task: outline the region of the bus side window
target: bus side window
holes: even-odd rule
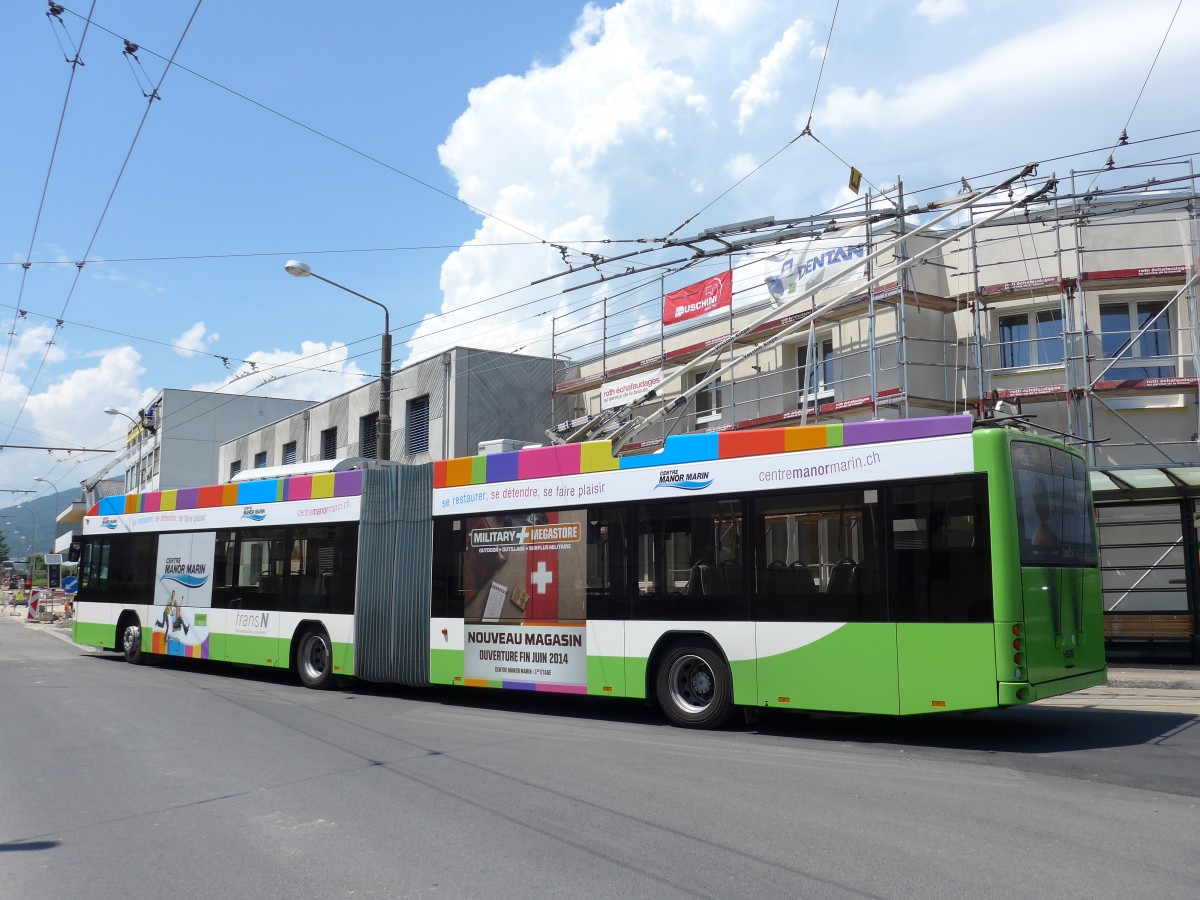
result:
[[[952,622],[991,621],[991,567],[987,527],[986,480],[977,477],[897,486],[891,488],[890,555],[891,586],[889,592],[890,616],[894,622]]]
[[[626,530],[626,514],[620,506],[588,508],[586,520],[586,614],[589,619],[625,619],[629,617],[629,597],[627,589],[627,572],[629,557],[629,540]]]
[[[633,599],[632,617],[638,619],[668,618],[738,620],[747,618],[742,556],[742,505],[740,500],[712,500],[706,498],[649,504],[635,508],[637,589]]]
[[[873,489],[797,492],[759,498],[754,505],[755,554],[752,616],[760,621],[883,621],[886,617],[881,581],[879,492]]]

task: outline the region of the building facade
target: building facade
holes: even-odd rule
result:
[[[521,443],[543,443],[554,420],[552,390],[555,364],[548,358],[501,353],[459,347],[395,371],[392,376],[392,460],[414,463],[474,454],[482,441],[508,438]],[[219,481],[227,481],[242,470],[355,457],[376,458],[380,381],[373,382],[250,431],[221,444],[217,462]]]
[[[1200,409],[1196,401],[1200,351],[1197,327],[1197,198],[1191,190],[1171,192],[1147,181],[1134,188],[1076,191],[1063,183],[1055,200],[990,221],[969,233],[945,230],[906,236],[912,226],[895,221],[771,255],[735,252],[708,271],[688,269],[690,279],[726,269],[733,281],[731,306],[674,327],[664,325],[658,311],[672,285],[650,290],[642,306],[628,295],[605,303],[602,322],[564,317],[555,321],[555,351],[561,363],[554,395],[568,406],[557,432],[565,438],[632,382],[643,387],[666,378],[654,399],[636,411],[653,422],[624,446],[627,452],[651,452],[670,434],[808,423],[969,413],[975,416],[1021,414],[1030,427],[1056,433],[1088,455],[1099,527],[1109,654],[1200,660],[1200,574],[1196,542],[1200,511]],[[863,259],[881,248],[884,254],[846,279],[832,278],[801,303],[789,305],[788,291],[799,297],[806,282],[793,274],[840,257]],[[700,368],[674,377],[717,345],[723,349]],[[889,276],[889,271],[923,251],[933,251],[918,264]],[[960,226],[988,217],[987,206],[964,214]],[[810,324],[809,313],[831,304]]]

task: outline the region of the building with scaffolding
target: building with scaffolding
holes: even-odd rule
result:
[[[746,239],[770,219],[703,233],[675,245],[700,250],[681,278],[729,271],[733,302],[709,315],[666,326],[659,312],[671,286],[659,274],[608,294],[598,306],[557,318],[554,323],[555,397],[572,410],[553,435],[569,441],[589,422],[603,424],[595,434],[621,434],[618,418],[603,426],[606,411],[635,394],[646,426],[624,444],[624,452],[651,452],[671,434],[806,423],[969,413],[977,417],[1011,415],[1085,449],[1091,465],[1103,571],[1109,655],[1200,660],[1200,561],[1196,552],[1200,515],[1200,409],[1196,400],[1200,350],[1196,311],[1198,240],[1194,178],[1189,162],[1105,172],[1073,173],[1035,203],[991,198],[966,206],[936,228],[914,227],[912,214],[874,215],[868,199],[865,217],[848,229],[826,219],[794,222],[773,233],[791,242]],[[830,273],[831,246],[865,262],[847,276]],[[1115,187],[1096,186],[1116,178],[1128,181]],[[891,207],[905,208],[902,193]]]

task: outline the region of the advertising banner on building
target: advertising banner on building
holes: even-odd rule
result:
[[[771,300],[778,304],[818,284],[831,282],[840,276],[853,265],[865,259],[866,250],[864,245],[812,248],[810,242],[801,247],[767,257],[767,273],[764,278]]]
[[[661,385],[664,371],[660,368],[653,371],[642,373],[624,378],[606,382],[601,387],[601,409],[606,410],[623,406],[650,391],[655,390]]]
[[[716,311],[730,308],[732,301],[732,272],[728,270],[724,272],[665,295],[663,310],[663,324],[668,325],[700,317]]]

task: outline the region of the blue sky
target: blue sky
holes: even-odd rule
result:
[[[196,13],[193,1],[87,0],[51,21],[41,0],[10,0],[0,11],[0,83],[5,84],[4,199],[0,227],[0,444],[120,446],[124,421],[102,414],[107,405],[133,412],[163,387],[220,389],[319,399],[341,393],[378,372],[379,310],[318,282],[286,277],[283,261],[302,257],[318,272],[390,306],[398,364],[458,344],[547,353],[550,320],[597,302],[595,290],[558,294],[561,281],[526,287],[562,269],[562,254],[536,239],[599,253],[625,249],[587,241],[660,237],[712,202],[691,227],[701,228],[764,215],[787,217],[820,212],[848,199],[844,159],[881,187],[901,177],[910,191],[1093,149],[1098,152],[1049,164],[1058,173],[1100,165],[1128,119],[1131,139],[1142,140],[1200,127],[1188,95],[1200,46],[1200,9],[1180,10],[1140,100],[1138,96],[1176,10],[1176,2],[1064,2],[1047,5],[957,0],[842,3],[817,85],[835,2],[639,0],[585,6],[567,0],[353,5],[269,0],[252,4],[203,0]],[[95,455],[0,450],[0,487],[35,487],[35,476],[74,485],[101,465]],[[1195,152],[1197,135],[1121,148],[1122,162]],[[89,9],[93,13],[74,78],[58,41],[80,41]],[[143,123],[145,78],[156,84],[177,45],[179,53]],[[787,149],[718,201],[718,196],[786,145]],[[138,43],[138,63],[123,56],[121,37]],[[814,135],[791,143],[811,115]]]

